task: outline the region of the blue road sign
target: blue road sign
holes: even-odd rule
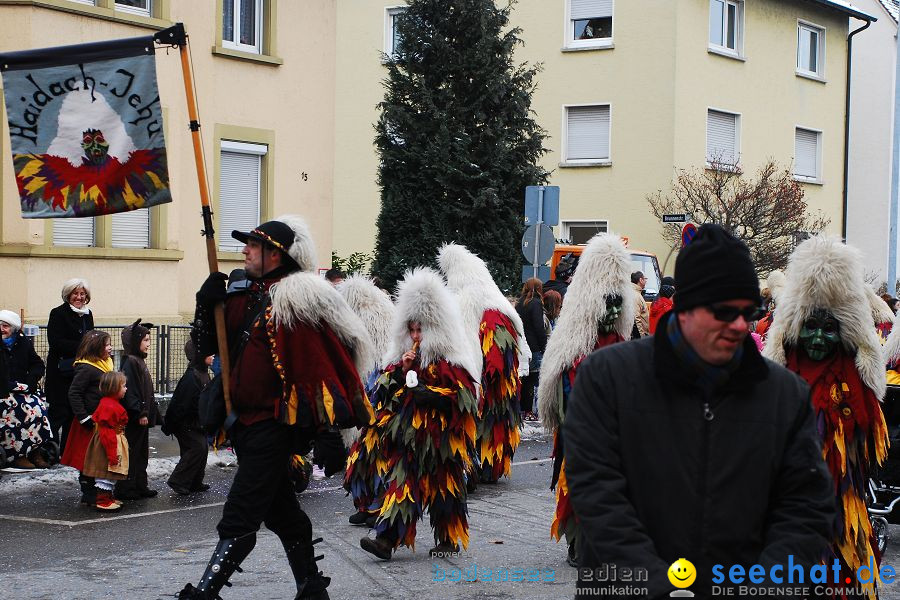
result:
[[[697,227],[692,223],[686,223],[682,230],[682,247],[685,247],[691,243],[697,233]]]
[[[550,267],[545,265],[536,266],[530,265],[523,265],[522,272],[522,281],[523,283],[529,279],[529,278],[536,277],[544,283],[550,279]]]
[[[554,226],[559,224],[559,210],[560,190],[559,186],[527,186],[525,193],[525,224],[528,226],[542,222],[547,225]]]
[[[532,225],[527,228],[522,239],[522,251],[523,255],[528,262],[534,265],[539,265],[543,264],[552,257],[555,246],[555,239],[551,228],[545,224]]]

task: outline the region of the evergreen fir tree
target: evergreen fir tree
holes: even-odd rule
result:
[[[433,264],[441,243],[460,242],[485,260],[500,288],[509,291],[518,289],[521,279],[524,187],[546,183],[548,173],[539,166],[545,133],[532,118],[531,101],[537,67],[514,63],[513,49],[521,42],[519,29],[508,26],[512,4],[499,9],[493,0],[410,0],[406,11],[397,19],[398,51],[387,58],[388,76],[384,83],[386,92],[376,127],[376,145],[382,162],[378,173],[382,200],[373,270],[391,289],[409,267]]]

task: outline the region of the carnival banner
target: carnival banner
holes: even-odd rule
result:
[[[0,54],[0,60],[14,169],[24,218],[86,217],[123,212],[171,202],[160,100],[157,85],[153,36]]]

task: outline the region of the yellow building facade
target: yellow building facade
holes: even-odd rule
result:
[[[662,266],[670,249],[661,237],[661,225],[649,211],[646,195],[669,189],[677,169],[704,168],[709,154],[732,153],[750,176],[770,157],[793,170],[805,189],[808,205],[831,218],[830,232],[840,234],[842,211],[844,116],[848,14],[856,11],[842,2],[795,0],[675,0],[663,1],[587,0],[521,0],[514,6],[510,23],[522,30],[517,60],[542,64],[532,102],[537,121],[549,134],[543,166],[552,173],[548,184],[561,187],[561,225],[555,229],[557,237],[583,241],[595,231],[610,230],[629,237],[632,246],[657,253]],[[339,254],[373,250],[380,200],[376,179],[378,160],[372,142],[377,103],[383,99],[382,81],[387,73],[380,53],[392,44],[392,15],[403,7],[380,0],[338,2],[337,11],[334,244]],[[665,271],[672,273],[675,260],[670,260]]]
[[[302,213],[314,234],[323,267],[329,267],[332,223],[335,86],[335,9],[332,0],[258,0],[249,3],[233,0],[0,0],[0,52],[149,35],[181,21],[189,36],[205,157],[219,246],[220,269],[226,272],[243,264],[240,245],[229,245],[231,228],[248,228],[284,213]],[[167,146],[172,203],[127,214],[131,217],[106,216],[94,219],[22,220],[13,170],[6,115],[1,114],[0,159],[0,307],[25,312],[28,323],[45,323],[50,309],[61,303],[60,291],[65,279],[84,277],[92,284],[92,307],[97,324],[120,323],[138,316],[157,323],[185,322],[193,315],[195,291],[208,273],[197,177],[192,149],[181,66],[177,50],[157,49],[156,59]]]

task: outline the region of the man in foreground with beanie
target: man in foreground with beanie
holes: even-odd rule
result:
[[[761,356],[749,336],[749,323],[759,317],[759,283],[746,245],[717,225],[703,224],[693,242],[679,253],[675,269],[674,309],[661,317],[654,337],[608,347],[591,354],[579,369],[563,428],[567,443],[567,471],[571,500],[580,525],[578,593],[618,596],[607,588],[622,582],[601,582],[598,571],[603,565],[646,570],[647,580],[633,585],[647,588],[646,598],[665,598],[676,588],[688,588],[698,598],[739,594],[729,576],[730,565],[762,565],[763,583],[751,584],[745,577],[740,583],[773,590],[788,579],[769,576],[772,565],[784,565],[775,575],[786,575],[788,564],[802,566],[807,577],[829,543],[836,506],[814,425],[807,384],[794,374]],[[688,583],[673,564],[683,558],[694,565],[696,579]]]

